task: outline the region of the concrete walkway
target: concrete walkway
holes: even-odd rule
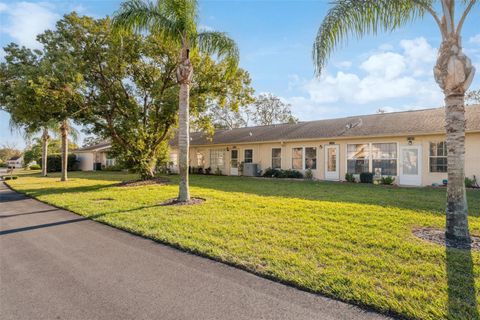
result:
[[[168,247],[86,219],[67,211],[61,210],[13,192],[0,182],[0,314],[1,320],[14,319],[162,319],[296,319],[388,319],[383,316],[340,302],[305,292],[261,278],[238,269]]]

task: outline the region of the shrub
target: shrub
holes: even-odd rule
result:
[[[311,169],[307,169],[305,172],[305,179],[309,180],[313,180],[314,179],[312,170]]]
[[[385,185],[392,185],[394,183],[395,179],[395,178],[390,176],[386,176],[381,178],[381,183]]]
[[[277,169],[267,168],[263,174],[263,177],[284,178],[293,178],[298,179],[303,178],[303,174],[301,172],[294,170],[287,170]]]
[[[122,165],[118,164],[113,164],[115,165],[106,166],[102,168],[102,170],[107,171],[121,171],[125,168]]]
[[[3,176],[3,179],[6,180],[15,180],[19,177],[17,176]]]
[[[345,180],[348,182],[354,182],[356,181],[354,175],[349,173],[346,173],[345,176]]]
[[[205,173],[206,175],[210,175],[211,173],[211,169],[212,171],[211,167],[209,167],[205,169]]]
[[[61,170],[61,156],[62,155],[58,154],[47,155],[47,171],[50,172],[60,172]],[[69,171],[73,171],[77,170],[78,166],[78,160],[77,162],[76,157],[73,153],[68,156],[68,165],[67,170]]]
[[[373,183],[373,173],[369,172],[364,172],[360,174],[360,182],[363,183]]]
[[[40,170],[41,168],[41,166],[37,164],[32,164],[34,165],[30,165],[29,168],[31,170]]]
[[[473,179],[471,178],[465,177],[465,187],[469,188],[473,188],[476,187],[476,180],[474,177]]]
[[[220,176],[222,175],[222,172],[220,168],[218,166],[215,171],[215,175]]]

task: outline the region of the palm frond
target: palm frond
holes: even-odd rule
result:
[[[239,57],[239,51],[237,46],[234,40],[229,37],[226,33],[213,31],[205,31],[197,34],[195,41],[197,49],[201,52],[205,53],[209,55],[217,55],[220,59],[224,59],[228,61],[233,66],[238,65]]]
[[[159,33],[165,35],[174,39],[179,37],[182,32],[181,27],[173,14],[169,14],[163,5],[163,1],[157,1],[156,4],[150,1],[136,0],[130,0],[122,3],[119,10],[113,16],[112,22],[114,29],[122,31],[128,31],[132,30],[137,33],[145,31],[148,31],[152,33]]]
[[[313,58],[315,65],[316,75],[320,74],[332,52],[341,44],[347,40],[351,35],[360,38],[368,34],[375,34],[380,31],[389,32],[402,26],[424,15],[427,7],[431,6],[432,0],[416,0],[412,1],[402,0],[338,0],[333,2],[333,7],[329,10],[318,31],[313,48]]]

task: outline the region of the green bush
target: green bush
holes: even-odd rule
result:
[[[373,173],[369,172],[364,172],[360,174],[360,182],[363,183],[373,183]]]
[[[385,185],[392,185],[394,183],[395,179],[395,178],[390,176],[386,176],[381,178],[381,183]]]
[[[116,165],[107,166],[103,168],[102,167],[102,171],[121,171],[125,168],[123,166],[119,164],[114,164]]]
[[[220,176],[222,175],[222,172],[220,168],[218,166],[215,171],[215,175]]]
[[[472,178],[465,177],[465,187],[469,188],[473,188],[477,186],[477,182],[475,178],[476,177]]]
[[[3,176],[3,179],[6,180],[15,180],[19,177],[17,176]]]
[[[47,171],[50,172],[60,172],[61,170],[61,155],[59,154],[51,154],[53,155],[48,155],[47,160]],[[73,153],[68,156],[68,163],[67,170],[70,171],[76,171],[78,168],[78,160],[77,162],[76,157]]]
[[[311,169],[307,169],[305,172],[305,176],[304,174],[305,179],[309,180],[313,180],[314,179],[312,170]]]
[[[345,180],[348,182],[356,182],[354,175],[349,173],[346,173],[345,176]]]
[[[30,165],[29,168],[31,170],[40,170],[41,168],[41,166],[37,164],[32,164],[34,165]]]
[[[284,178],[294,178],[298,179],[303,178],[303,174],[301,172],[294,170],[287,170],[277,169],[267,168],[263,174],[263,177]]]

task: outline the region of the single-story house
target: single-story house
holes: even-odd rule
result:
[[[14,156],[7,160],[7,167],[10,168],[22,168],[24,164],[24,160],[23,156]]]
[[[211,138],[203,133],[191,133],[190,167],[211,168],[212,172],[219,170],[226,175],[237,175],[241,174],[248,175],[269,168],[292,169],[304,172],[310,168],[315,179],[337,181],[344,180],[346,172],[357,176],[363,172],[372,172],[378,175],[395,177],[397,184],[417,186],[439,184],[447,177],[447,149],[445,143],[445,108],[376,114],[296,123],[249,127],[227,130],[218,130]],[[475,176],[480,177],[480,105],[466,106],[466,139],[465,174],[469,177]],[[172,163],[176,167],[177,151],[174,142],[171,152]],[[86,167],[92,168],[91,162]],[[240,168],[242,163],[247,165]]]
[[[79,163],[79,169],[82,171],[101,170],[101,169],[115,164],[115,159],[109,156],[109,152],[111,148],[111,142],[106,140],[94,145],[80,148],[72,151],[76,156]]]

